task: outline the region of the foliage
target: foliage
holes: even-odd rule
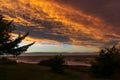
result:
[[[12,25],[12,22],[14,21],[9,21],[5,19],[4,18],[1,14],[0,16],[0,44],[4,44],[10,41],[11,41],[11,36],[10,36],[12,32],[15,28],[14,27],[16,26]]]
[[[50,72],[48,67],[36,65],[30,64],[19,64],[15,65],[0,65],[0,80],[114,80],[112,79],[99,79],[91,77],[87,78],[86,74],[89,74],[87,73],[81,72],[70,69],[66,69],[65,71],[65,75],[64,73],[63,75]],[[118,79],[119,80],[120,78]]]
[[[96,57],[96,62],[92,64],[92,65],[91,69],[94,75],[98,77],[102,76],[103,77],[107,77],[112,75],[115,74],[115,73],[120,71],[120,48],[118,46],[114,46],[110,48],[105,48],[101,50],[98,57]]]
[[[14,65],[12,64],[16,64],[18,63],[14,60],[11,60],[5,57],[2,57],[0,60],[0,65],[7,64]]]
[[[23,52],[27,50],[30,46],[34,44],[34,42],[30,44],[22,46],[23,47],[19,47],[19,45],[17,44],[21,43],[21,41],[27,37],[29,33],[26,33],[26,34],[22,36],[20,35],[15,39],[13,39],[11,34],[12,34],[15,29],[16,26],[13,24],[12,23],[13,21],[6,20],[1,14],[0,16],[0,54],[4,54],[2,55],[6,54],[9,55],[7,54],[15,55],[15,56],[19,55]]]
[[[51,58],[47,60],[44,60],[40,61],[39,65],[42,65],[51,67],[51,70],[54,72],[61,73],[65,72],[64,71],[65,64],[64,66],[65,61],[63,57],[61,56],[56,56],[53,58]]]

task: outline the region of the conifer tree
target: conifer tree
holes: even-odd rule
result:
[[[8,54],[12,55],[16,55],[15,56],[19,55],[25,51],[27,51],[28,48],[36,42],[30,43],[30,44],[19,47],[19,45],[17,44],[21,43],[21,41],[27,37],[29,33],[24,34],[26,35],[20,36],[20,35],[15,39],[13,39],[11,34],[12,34],[15,29],[16,26],[13,24],[12,25],[13,21],[10,21],[6,19],[1,15],[0,16],[0,54],[4,55],[5,54],[10,55]]]

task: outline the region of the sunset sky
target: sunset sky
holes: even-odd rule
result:
[[[21,45],[27,44],[31,42],[36,41],[36,42],[33,46],[29,48],[28,52],[95,52],[99,50],[99,49],[103,47],[107,47],[119,43],[120,39],[120,0],[0,0],[0,14],[4,15],[7,19],[14,20],[14,24],[18,27],[16,27],[16,31],[14,31],[14,35],[15,35],[20,32],[23,34],[28,31],[30,31],[30,33],[28,37],[23,41]]]

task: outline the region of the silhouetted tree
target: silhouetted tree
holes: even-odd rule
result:
[[[12,35],[13,30],[15,30],[15,25],[11,23],[14,21],[10,21],[6,19],[1,15],[0,16],[0,54],[4,54],[3,55],[5,54],[10,55],[8,54],[15,55],[16,56],[21,54],[23,52],[27,50],[30,46],[34,44],[34,42],[27,45],[26,45],[19,47],[19,45],[17,44],[21,43],[22,40],[26,38],[24,37],[27,37],[29,33],[26,33],[26,34],[22,36],[20,35],[15,39],[13,39],[11,33]]]
[[[114,46],[110,48],[105,48],[101,50],[98,57],[96,57],[96,62],[92,64],[92,65],[91,69],[94,75],[98,77],[107,77],[112,75],[115,74],[115,73],[120,71],[120,48],[116,46]]]
[[[42,65],[51,67],[51,69],[53,72],[62,73],[64,72],[65,65],[65,61],[63,57],[61,56],[56,56],[53,58],[51,58],[47,60],[44,60],[40,61],[39,65]]]

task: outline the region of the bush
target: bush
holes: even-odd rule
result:
[[[65,64],[64,58],[61,56],[56,56],[53,58],[51,58],[47,60],[44,60],[40,61],[39,65],[47,66],[51,67],[51,69],[53,72],[62,73],[64,72],[64,66],[65,68],[64,62]]]
[[[96,62],[92,64],[92,65],[91,69],[94,76],[99,77],[107,77],[111,76],[117,72],[120,71],[120,49],[118,47],[114,46],[111,48],[105,48],[101,50],[98,57],[96,57]]]
[[[14,60],[11,60],[5,57],[2,57],[0,60],[0,65],[8,64],[11,65],[17,64],[18,63]]]

